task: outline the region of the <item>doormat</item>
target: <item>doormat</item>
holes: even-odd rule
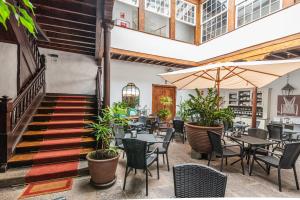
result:
[[[65,179],[61,179],[49,181],[39,182],[30,183],[25,189],[25,190],[19,198],[20,199],[24,199],[26,198],[38,196],[48,194],[60,192],[73,189],[72,188],[73,180],[72,178],[69,178]]]

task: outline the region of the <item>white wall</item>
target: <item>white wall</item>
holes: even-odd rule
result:
[[[165,37],[169,37],[169,18],[159,15],[153,13],[148,11],[145,11],[145,32],[147,32],[153,34],[154,34]]]
[[[282,10],[269,16],[249,24],[229,33],[214,39],[199,46],[191,45],[176,41],[151,35],[136,31],[115,27],[112,31],[112,47],[127,50],[150,54],[186,60],[193,61],[201,61],[229,53],[252,46],[298,33],[300,32],[300,27],[297,20],[300,18],[300,4],[296,4],[296,5]]]
[[[176,32],[176,40],[178,40],[194,44],[194,37],[195,27],[184,23],[176,20],[176,26],[175,24],[176,29],[175,34]]]
[[[11,98],[16,98],[17,94],[17,67],[18,63],[17,58],[17,45],[13,44],[3,43],[0,42],[0,93],[0,97],[1,97],[5,95],[10,97]]]
[[[47,93],[58,93],[81,94],[95,94],[95,80],[97,72],[97,66],[95,62],[94,57],[78,54],[59,51],[47,49],[41,49],[41,53],[46,55],[47,63],[46,75]],[[56,54],[59,56],[56,62],[49,54]]]
[[[119,1],[115,1],[113,12],[113,18],[114,20],[119,19],[124,20],[129,22],[130,24],[129,28],[136,29],[137,29],[138,23],[138,8],[121,2]],[[125,18],[123,19],[121,19],[120,14],[123,13],[125,14]]]
[[[111,65],[111,103],[118,102],[122,101],[122,88],[131,82],[135,84],[140,90],[140,106],[143,107],[146,105],[151,112],[152,106],[152,84],[165,84],[164,80],[157,76],[158,74],[166,72],[166,68],[158,65],[151,65],[147,64],[135,63],[120,61],[112,60]],[[187,99],[189,93],[194,92],[189,90],[177,90],[176,105],[178,105],[181,99]]]

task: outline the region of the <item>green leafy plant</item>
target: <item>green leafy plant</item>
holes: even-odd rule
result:
[[[188,121],[188,119],[190,115],[190,109],[187,101],[181,101],[179,105],[178,106],[179,109],[177,113],[183,121],[186,121],[184,122]]]
[[[120,118],[117,113],[115,113],[116,108],[107,108],[102,111],[102,116],[98,116],[98,118],[95,122],[90,124],[90,126],[93,130],[93,133],[97,141],[96,150],[92,155],[94,158],[99,160],[108,159],[112,158],[118,155],[117,147],[111,146],[111,141],[113,137],[112,128],[112,124],[119,123],[125,123],[124,121],[120,120]]]
[[[222,108],[224,109],[219,108],[219,105],[220,99],[217,94],[216,90],[212,88],[210,88],[209,90],[208,88],[208,93],[206,96],[202,95],[198,89],[196,89],[196,94],[195,96],[191,94],[189,95],[190,99],[185,102],[188,110],[187,112],[189,116],[194,118],[197,125],[203,126],[207,126],[211,127],[218,126],[224,121],[229,122],[229,123],[233,121],[234,115],[234,114],[230,108]]]
[[[19,26],[20,24],[29,31],[32,35],[36,36],[36,28],[33,19],[30,14],[34,14],[34,7],[30,0],[21,0],[19,7],[15,5],[10,3],[6,0],[0,0],[0,23],[7,31],[7,21],[10,20],[11,15],[13,14],[17,21],[18,21]]]
[[[160,98],[160,102],[163,106],[163,109],[160,109],[157,114],[160,119],[165,120],[169,117],[170,117],[171,113],[170,109],[168,107],[172,105],[173,103],[172,98],[168,96],[163,96]]]
[[[114,103],[110,110],[111,110],[111,114],[113,115],[112,122],[114,124],[122,126],[128,126],[128,121],[127,116],[129,107],[128,107],[126,103],[122,102],[116,102],[118,103]]]

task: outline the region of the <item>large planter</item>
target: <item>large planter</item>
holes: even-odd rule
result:
[[[118,163],[119,157],[119,155],[113,158],[104,160],[97,160],[92,157],[92,154],[95,152],[91,152],[87,154],[86,159],[88,160],[88,164],[89,170],[91,177],[91,181],[90,179],[91,184],[99,188],[106,188],[111,186],[115,183],[116,179],[116,171]]]
[[[186,129],[187,137],[189,143],[193,150],[199,153],[203,154],[207,154],[211,153],[211,145],[208,136],[207,131],[213,131],[222,135],[223,130],[223,126],[213,127],[206,127],[202,126],[194,125],[190,123],[186,123],[185,125]]]

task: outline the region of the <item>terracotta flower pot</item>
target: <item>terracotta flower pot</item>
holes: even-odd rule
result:
[[[211,145],[208,136],[207,131],[213,131],[222,135],[223,130],[223,126],[213,127],[206,127],[202,126],[194,125],[190,123],[186,123],[185,125],[186,129],[187,137],[189,143],[193,150],[199,153],[203,154],[207,154],[211,152]]]
[[[115,183],[116,179],[116,171],[118,163],[119,157],[119,155],[115,157],[110,159],[100,160],[94,159],[92,155],[95,152],[91,152],[87,154],[86,159],[88,160],[88,164],[89,170],[91,177],[91,184],[92,184],[97,187],[102,188],[110,187],[111,186]]]

